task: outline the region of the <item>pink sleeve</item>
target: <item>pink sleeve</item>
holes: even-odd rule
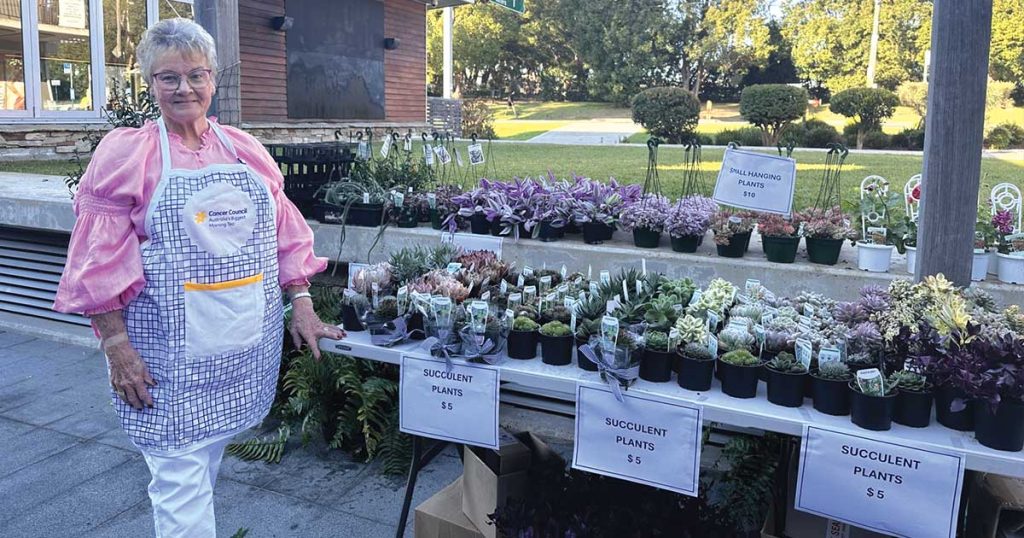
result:
[[[122,309],[139,294],[145,283],[142,265],[139,238],[134,229],[131,212],[139,204],[144,172],[139,156],[147,139],[136,129],[119,129],[107,134],[95,152],[80,183],[74,205],[77,218],[71,237],[65,269],[60,281],[54,305],[55,311],[93,315]]]
[[[283,192],[283,177],[277,164],[261,144],[253,137],[235,128],[222,126],[235,145],[239,154],[266,182],[276,205],[279,272],[279,281],[283,288],[292,285],[308,285],[312,276],[325,270],[327,266],[327,258],[315,256],[313,232],[299,211]]]

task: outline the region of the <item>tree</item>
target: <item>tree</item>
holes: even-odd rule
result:
[[[873,88],[861,87],[848,89],[833,95],[831,102],[831,110],[844,116],[856,119],[858,131],[857,136],[857,149],[863,149],[864,137],[868,132],[880,130],[882,121],[887,118],[892,116],[899,101],[896,95],[889,91],[882,88]]]
[[[1024,23],[1024,0],[993,0],[992,37],[990,48],[990,74],[996,81],[1015,81],[1019,84],[1024,78]]]
[[[653,135],[664,139],[670,143],[683,143],[685,138],[691,135],[697,126],[700,110],[700,103],[694,95],[682,88],[670,87],[655,87],[639,92],[631,101],[633,120],[642,125]]]
[[[766,0],[699,0],[677,2],[676,16],[684,30],[678,34],[685,40],[678,44],[680,50],[686,51],[686,57],[682,59],[685,66],[685,81],[689,90],[696,96],[700,95],[703,84],[710,75],[716,74],[727,79],[727,83],[736,84],[749,68],[764,66],[775,47],[771,38],[768,11],[770,3]]]
[[[740,102],[740,115],[748,121],[762,130],[762,141],[765,146],[776,146],[791,122],[802,117],[806,111],[808,99],[808,94],[805,89],[781,84],[766,84],[749,86],[743,90]]]
[[[919,128],[923,128],[927,109],[927,102],[928,84],[924,82],[905,82],[898,87],[897,94],[901,105],[912,108],[920,117]]]

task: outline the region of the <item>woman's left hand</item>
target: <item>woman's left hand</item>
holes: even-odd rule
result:
[[[312,307],[312,303],[308,298],[295,301],[292,305],[292,317],[289,329],[296,349],[301,349],[303,343],[308,345],[314,357],[319,360],[321,355],[318,345],[318,340],[323,337],[336,340],[344,338],[347,334],[342,329],[322,322]]]

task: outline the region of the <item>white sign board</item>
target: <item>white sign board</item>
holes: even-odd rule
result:
[[[713,197],[715,201],[725,205],[751,210],[787,215],[791,214],[796,178],[796,163],[793,159],[729,148],[725,150],[722,165],[717,180]]]
[[[904,537],[955,537],[965,465],[963,454],[941,450],[920,448],[873,439],[867,436],[805,425],[804,429],[795,504],[796,509],[881,533]]]
[[[437,439],[495,449],[499,446],[498,419],[499,369],[486,365],[468,364],[453,364],[451,371],[446,371],[445,361],[403,355],[401,364],[400,387],[400,431],[407,433]]]
[[[470,251],[487,250],[495,253],[498,258],[501,258],[502,250],[502,238],[488,235],[455,233],[453,234],[442,234],[442,242],[452,243],[466,251]]]
[[[82,29],[86,28],[86,23],[87,19],[86,14],[87,10],[85,0],[59,0],[58,5],[58,25],[65,28],[75,28]]]
[[[608,386],[582,383],[577,386],[577,398],[573,468],[640,483],[693,496],[698,495],[698,485],[703,412],[700,406],[659,398],[655,396],[623,393],[624,402],[618,402]]]

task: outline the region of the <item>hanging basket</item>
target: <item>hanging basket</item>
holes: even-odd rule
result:
[[[638,228],[633,230],[634,244],[636,247],[643,248],[658,248],[660,244],[662,232],[645,228]]]
[[[776,263],[794,263],[800,240],[800,236],[790,237],[774,237],[762,235],[762,243],[765,255],[768,261]]]
[[[833,239],[806,237],[806,242],[808,257],[811,263],[827,265],[835,265],[838,261],[844,240],[842,239]]]

